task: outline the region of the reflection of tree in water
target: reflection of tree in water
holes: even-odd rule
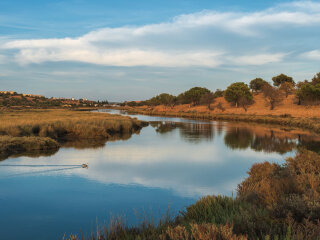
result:
[[[301,147],[316,152],[320,153],[320,141],[315,141],[314,136],[304,135],[294,135],[283,132],[282,131],[280,136],[276,136],[271,128],[268,130],[264,129],[262,135],[260,130],[260,134],[256,133],[254,128],[250,128],[243,126],[225,126],[225,124],[221,122],[217,122],[214,124],[200,124],[192,123],[170,122],[154,122],[149,124],[154,127],[159,134],[166,134],[173,131],[175,129],[179,129],[180,135],[184,140],[195,143],[201,142],[202,140],[210,141],[214,138],[215,132],[225,132],[225,136],[224,139],[225,145],[232,149],[247,149],[249,148],[255,151],[261,151],[269,153],[275,152],[281,154],[285,154]]]
[[[250,148],[256,151],[262,151],[270,153],[272,152],[276,152],[280,154],[284,154],[291,151],[297,147],[297,144],[293,140],[286,138],[281,138],[275,137],[273,132],[274,131],[270,130],[270,134],[266,134],[262,136],[255,135],[253,132],[246,128],[240,127],[236,127],[228,130],[225,136],[225,144],[232,149],[245,149]]]
[[[180,128],[180,136],[184,139],[191,142],[198,143],[196,142],[201,142],[202,140],[211,141],[213,140],[215,129],[213,125],[211,124],[201,124],[187,123],[189,124],[185,124]]]
[[[212,140],[214,136],[214,126],[211,124],[201,124],[191,123],[171,122],[154,122],[149,124],[154,127],[158,133],[163,134],[169,133],[175,129],[179,129],[180,134],[181,138],[188,141],[197,143],[203,140]]]
[[[165,134],[168,133],[172,131],[184,123],[168,122],[150,122],[150,125],[156,129],[156,133],[157,132],[161,134]]]
[[[252,132],[245,128],[241,127],[236,127],[234,128],[228,129],[225,136],[224,141],[227,146],[232,149],[246,149],[250,146],[253,139],[253,135]]]
[[[287,138],[276,138],[273,133],[273,131],[272,130],[270,136],[266,135],[261,137],[262,136],[255,136],[255,137],[251,145],[251,148],[256,151],[262,151],[270,153],[272,152],[276,152],[280,154],[285,154],[285,153],[293,151],[297,146],[296,142],[293,141]]]
[[[320,154],[320,142],[313,139],[309,137],[303,136],[299,136],[299,142],[298,147],[304,148],[310,151],[316,152],[316,153]]]
[[[217,122],[216,123],[216,131],[219,136],[224,132],[224,123],[219,121]]]

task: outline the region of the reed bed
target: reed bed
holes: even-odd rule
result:
[[[104,140],[119,138],[119,135],[127,136],[139,131],[142,127],[147,125],[147,123],[136,119],[125,116],[88,112],[65,110],[49,110],[9,111],[0,113],[0,135],[4,141],[0,141],[0,150],[4,155],[16,153],[20,151],[33,150],[33,148],[44,148],[44,142],[53,148],[59,146],[58,142],[66,139],[71,140],[87,139]]]

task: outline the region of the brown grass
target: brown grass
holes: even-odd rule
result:
[[[33,150],[33,148],[43,148],[48,141],[53,146],[58,144],[55,140],[59,141],[69,139],[67,140],[91,139],[100,140],[101,146],[101,140],[114,139],[118,138],[123,135],[127,138],[133,133],[139,131],[146,123],[133,118],[117,115],[105,114],[89,112],[65,110],[40,110],[8,111],[0,113],[0,136],[3,136],[0,142],[0,150],[8,155],[29,150]]]
[[[11,155],[18,154],[22,152],[33,153],[37,153],[41,151],[55,150],[59,148],[59,144],[54,140],[50,138],[44,137],[18,137],[4,136],[0,136],[0,159],[4,159]]]

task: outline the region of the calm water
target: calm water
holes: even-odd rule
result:
[[[246,173],[253,163],[266,161],[283,163],[285,157],[294,155],[297,148],[302,146],[315,151],[320,150],[320,138],[301,131],[275,128],[252,124],[240,124],[220,122],[207,122],[174,118],[153,117],[136,115],[139,119],[152,121],[150,125],[128,139],[99,144],[99,148],[92,148],[92,144],[73,147],[71,143],[57,152],[38,157],[23,156],[11,158],[0,162],[0,239],[60,239],[65,235],[82,232],[87,233],[94,232],[99,225],[106,223],[114,216],[123,216],[129,224],[136,224],[149,212],[156,219],[170,208],[172,214],[195,202],[201,196],[212,194],[222,194],[231,196],[235,192],[237,185],[246,177]],[[88,163],[89,169],[80,168],[81,163]],[[113,109],[111,113],[120,113]]]

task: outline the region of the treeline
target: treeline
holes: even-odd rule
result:
[[[43,96],[31,95],[22,94],[14,92],[8,92],[4,91],[0,93],[0,107],[23,107],[44,108],[67,107],[71,108],[82,107],[93,107],[104,106],[108,104],[108,100],[102,101],[94,101],[82,99],[76,100],[77,99],[54,98],[47,98]]]
[[[272,83],[269,82],[261,78],[256,78],[250,81],[249,85],[242,82],[233,83],[224,90],[217,89],[217,90],[213,92],[206,88],[200,87],[194,87],[176,96],[167,93],[163,93],[145,101],[137,102],[126,102],[121,105],[136,106],[152,106],[163,105],[172,107],[181,104],[191,104],[192,106],[201,105],[207,105],[210,110],[216,107],[224,110],[220,103],[213,107],[212,105],[217,97],[224,97],[226,101],[237,107],[241,107],[247,110],[247,107],[254,102],[253,97],[253,93],[263,93],[266,101],[271,110],[272,110],[281,103],[284,99],[293,94],[296,96],[296,104],[311,105],[320,104],[320,71],[309,81],[307,80],[296,83],[293,78],[284,74],[281,74],[272,78]]]

